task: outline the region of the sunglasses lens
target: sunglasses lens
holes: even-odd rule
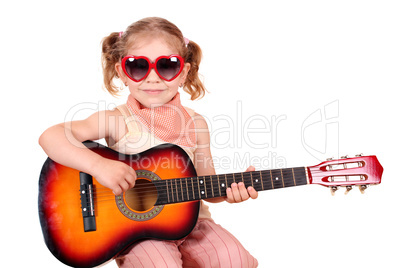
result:
[[[177,76],[181,69],[181,62],[179,58],[177,57],[172,57],[168,58],[161,58],[157,61],[156,66],[157,69],[160,76],[164,78],[166,80],[171,80]]]
[[[128,75],[132,78],[137,81],[142,80],[147,74],[149,69],[149,65],[146,59],[141,59],[143,58],[138,59],[132,58],[128,58],[125,62],[125,68]]]

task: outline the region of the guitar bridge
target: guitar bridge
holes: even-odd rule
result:
[[[93,183],[92,176],[84,172],[80,172],[80,184],[81,206],[82,214],[83,218],[84,232],[96,231],[95,211],[94,206]]]

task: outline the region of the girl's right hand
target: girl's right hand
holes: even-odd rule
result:
[[[82,142],[86,140],[98,140],[102,139],[111,140],[120,140],[125,133],[126,128],[124,116],[116,109],[109,111],[100,111],[93,114],[86,119],[82,120],[61,123],[49,128],[43,133],[39,139],[39,143],[51,159],[61,164],[83,172],[91,174],[99,183],[106,187],[111,189],[115,195],[119,195],[134,186],[136,179],[136,174],[133,168],[121,162],[105,158],[88,149]]]
[[[94,170],[93,174],[97,181],[104,186],[110,188],[113,192],[114,195],[119,195],[128,190],[134,187],[137,176],[135,170],[130,166],[122,162],[108,159],[105,158],[98,162]]]

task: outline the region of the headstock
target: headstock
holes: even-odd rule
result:
[[[356,157],[350,158],[347,155],[337,160],[329,159],[315,166],[309,167],[307,169],[309,175],[310,183],[323,185],[331,188],[331,192],[334,193],[338,188],[340,186],[346,187],[345,195],[351,190],[353,186],[358,186],[361,192],[364,193],[364,190],[370,185],[381,183],[381,177],[383,172],[383,168],[379,162],[376,156],[368,156],[356,155]]]

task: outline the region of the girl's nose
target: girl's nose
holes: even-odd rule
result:
[[[160,82],[161,80],[161,79],[156,72],[154,68],[152,68],[150,72],[146,78],[145,81],[149,83],[151,83]]]

